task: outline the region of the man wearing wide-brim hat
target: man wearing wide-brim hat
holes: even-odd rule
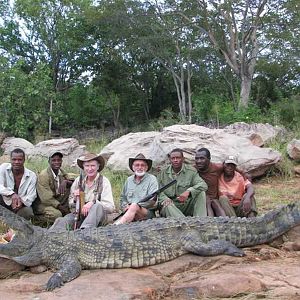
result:
[[[151,199],[147,202],[139,203],[140,200],[153,193],[158,189],[158,183],[156,177],[153,175],[148,173],[152,166],[152,160],[148,159],[141,153],[132,158],[129,158],[129,168],[134,174],[127,178],[122,191],[120,199],[120,204],[122,211],[126,213],[116,221],[115,224],[121,224],[128,223],[134,221],[143,220],[154,217],[154,211],[151,209],[155,209],[156,199]]]
[[[88,153],[76,159],[78,166],[84,171],[85,175],[82,174],[76,178],[71,188],[69,199],[69,204],[72,209],[75,206],[84,192],[84,204],[81,208],[80,215],[81,223],[77,225],[78,212],[69,214],[63,218],[54,223],[53,228],[60,227],[70,227],[83,228],[91,228],[106,224],[106,218],[108,213],[112,213],[115,209],[112,193],[111,185],[108,179],[99,173],[104,169],[105,161],[101,155],[97,155],[93,153]]]

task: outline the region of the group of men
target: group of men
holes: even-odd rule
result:
[[[120,198],[120,208],[122,212],[115,221],[115,225],[157,217],[211,216],[252,217],[257,215],[253,187],[251,183],[243,173],[237,169],[238,162],[234,156],[227,157],[223,164],[211,163],[211,155],[208,149],[202,148],[196,151],[194,167],[185,163],[184,153],[183,149],[175,148],[168,154],[169,162],[168,166],[160,170],[157,177],[151,174],[152,160],[146,158],[142,153],[133,158],[129,158],[129,168],[133,173],[125,182]],[[79,228],[96,227],[107,223],[107,216],[115,210],[111,185],[108,179],[100,173],[106,164],[104,158],[100,155],[89,153],[77,159],[77,164],[82,170],[81,175],[72,181],[62,167],[63,154],[57,151],[49,154],[49,167],[38,174],[38,175],[24,167],[25,153],[20,149],[14,149],[11,153],[11,162],[1,164],[0,169],[0,204],[26,219],[39,218],[53,224],[50,230],[55,230],[60,227],[65,228]],[[175,178],[176,182],[160,193],[155,194],[158,188],[166,185]],[[83,193],[84,202],[78,215],[76,204]],[[140,201],[151,194],[155,195],[146,201]],[[79,216],[81,221],[77,222]]]

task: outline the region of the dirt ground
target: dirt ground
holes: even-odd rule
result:
[[[203,299],[241,299],[245,300],[260,299],[282,299],[289,300],[300,299],[300,226],[298,226],[270,245],[262,245],[244,249],[247,255],[242,258],[235,258],[226,256],[208,257],[201,257],[193,255],[186,255],[166,263],[150,267],[138,269],[104,270],[83,271],[80,277],[52,292],[46,292],[43,287],[51,275],[51,270],[38,274],[34,274],[28,270],[20,271],[8,278],[0,279],[0,299],[10,300],[17,299],[43,300],[54,299],[103,299],[116,300],[139,299],[164,299],[168,300]],[[265,211],[279,204],[299,200],[300,178],[295,178],[284,182],[280,179],[271,181],[265,180],[255,184],[257,195],[258,207]],[[2,268],[7,261],[1,259],[0,263]]]

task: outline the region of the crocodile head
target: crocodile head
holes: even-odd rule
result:
[[[10,229],[13,233],[11,240],[0,244],[0,254],[8,257],[24,265],[36,265],[41,257],[41,252],[38,248],[37,245],[39,241],[42,237],[44,232],[44,229],[33,225],[29,222],[23,218],[18,216],[7,209],[0,205],[0,226],[6,230]]]

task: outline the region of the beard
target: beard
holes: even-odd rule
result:
[[[135,175],[139,177],[143,177],[144,176],[146,172],[144,171],[135,171]]]

